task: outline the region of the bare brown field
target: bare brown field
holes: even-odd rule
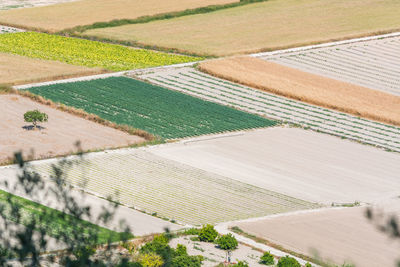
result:
[[[17,151],[22,151],[25,155],[29,155],[32,149],[34,152],[33,159],[46,158],[73,153],[76,149],[75,142],[80,141],[82,150],[85,151],[126,146],[140,143],[145,141],[144,138],[113,129],[55,109],[45,105],[40,104],[22,96],[11,94],[0,95],[0,113],[3,119],[0,122],[0,163],[8,162],[13,157],[13,153]],[[45,128],[41,130],[29,130],[22,127],[30,125],[24,122],[23,115],[26,111],[36,109],[48,114],[49,118],[48,122],[39,124]]]
[[[262,239],[267,243],[282,247],[287,250],[314,258],[316,253],[325,261],[332,262],[341,266],[345,262],[352,263],[356,266],[374,267],[377,266],[396,266],[396,260],[398,259],[399,243],[385,234],[378,230],[376,226],[365,217],[366,206],[349,208],[334,209],[319,211],[315,211],[274,217],[246,222],[235,223],[231,226],[237,226],[246,233],[247,233]],[[399,215],[399,200],[393,200],[379,206],[388,214]]]
[[[265,2],[246,5],[208,13],[157,21],[141,24],[124,25],[119,27],[94,29],[85,32],[86,35],[109,39],[132,42],[136,42],[141,45],[157,46],[161,48],[173,48],[179,51],[201,55],[223,56],[237,54],[265,51],[359,37],[400,30],[400,1],[395,0],[270,0]]]
[[[274,63],[259,59],[250,57],[234,57],[224,59],[207,61],[200,63],[199,68],[203,71],[212,75],[262,90],[312,104],[344,112],[358,116],[378,121],[395,125],[400,125],[400,97],[367,88],[301,71]]]
[[[53,80],[96,74],[107,72],[99,68],[90,68],[71,65],[59,62],[36,59],[10,54],[0,53],[0,84],[4,84],[17,85],[27,83],[39,82]]]
[[[0,11],[0,24],[6,24],[31,29],[40,29],[53,32],[75,27],[76,26],[92,24],[96,22],[106,22],[117,19],[133,19],[144,16],[148,16],[177,11],[179,11],[211,5],[220,5],[229,3],[238,2],[238,0],[170,0],[166,1],[150,0],[145,1],[141,0],[83,0],[48,6],[25,9],[18,9],[14,10]]]

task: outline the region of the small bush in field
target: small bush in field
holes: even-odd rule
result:
[[[266,265],[273,265],[274,263],[274,257],[270,252],[265,252],[262,257],[261,255],[260,262],[260,263]]]
[[[312,267],[312,266],[308,261],[305,266],[306,267]]]
[[[295,259],[291,257],[287,256],[283,257],[281,257],[278,262],[277,267],[301,267],[300,263]]]
[[[172,261],[171,267],[201,267],[201,262],[203,261],[203,257],[201,256],[196,256],[183,255],[175,257],[174,257]]]
[[[139,257],[139,261],[138,261],[142,266],[147,267],[159,267],[163,266],[164,263],[161,257],[161,256],[158,255],[154,253],[150,253],[146,254],[141,254]]]
[[[200,241],[209,242],[214,242],[217,236],[218,236],[218,232],[214,229],[214,226],[208,224],[202,227],[204,228],[200,229],[198,236],[200,240]]]
[[[241,267],[249,267],[248,263],[245,261],[238,261],[237,263],[232,266]]]
[[[217,238],[216,242],[219,247],[220,248],[224,250],[232,250],[236,249],[238,245],[238,241],[236,239],[231,233],[224,235]]]

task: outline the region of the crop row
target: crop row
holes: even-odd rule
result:
[[[158,52],[142,49],[135,49],[123,46],[87,40],[33,32],[22,32],[11,35],[0,35],[0,52],[10,53],[35,58],[50,60],[54,60],[76,65],[91,67],[99,67],[114,71],[119,71],[182,63],[195,61],[201,58]]]
[[[213,223],[241,219],[297,210],[317,207],[317,205],[264,189],[256,187],[163,158],[141,149],[134,149],[127,151],[115,151],[107,153],[91,154],[82,160],[78,160],[67,172],[67,178],[70,183],[76,186],[85,184],[85,190],[104,196],[110,196],[118,192],[118,201],[128,206],[142,209],[149,213],[156,213],[160,216],[169,218],[181,222],[196,225],[207,223]],[[51,164],[38,162],[34,168],[47,177],[51,173]]]
[[[151,82],[210,101],[234,107],[248,112],[265,116],[269,118],[300,125],[304,127],[369,144],[381,147],[386,149],[400,152],[400,128],[338,112],[324,108],[315,106],[257,90],[216,78],[198,71],[192,68],[187,67],[185,68],[178,68],[153,72],[137,74],[140,78],[145,79]]]
[[[352,83],[398,95],[400,95],[400,36],[376,40],[372,40],[358,43],[344,45],[340,45],[324,48],[319,48],[302,51],[288,53],[284,53],[271,56],[264,56],[261,58],[309,72]]]
[[[57,84],[32,88],[27,90],[56,102],[84,110],[89,113],[95,114],[105,119],[119,124],[123,124],[138,128],[167,139],[171,139],[237,130],[274,126],[276,122],[251,114],[228,107],[203,100],[171,90],[125,77],[113,77],[111,78],[71,83]]]

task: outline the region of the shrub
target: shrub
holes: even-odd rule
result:
[[[287,256],[283,257],[281,257],[278,262],[277,267],[301,267],[301,266],[297,260],[291,257]]]
[[[305,265],[305,267],[312,267],[312,266],[308,261]]]
[[[163,264],[164,263],[161,257],[161,256],[158,255],[153,253],[149,253],[147,254],[141,254],[139,257],[138,261],[142,266],[147,267],[161,267]]]
[[[48,115],[45,113],[43,113],[38,110],[32,110],[34,111],[29,111],[24,114],[24,121],[27,122],[32,122],[35,129],[36,127],[37,129],[37,122],[44,122],[48,121]]]
[[[237,240],[236,239],[233,235],[229,233],[229,234],[221,236],[218,238],[217,238],[216,242],[221,249],[226,250],[232,250],[237,248],[238,244]]]
[[[270,252],[265,252],[262,257],[261,255],[260,262],[260,263],[266,265],[273,265],[274,263],[274,257]]]
[[[140,248],[140,253],[143,254],[149,254],[154,253],[160,256],[163,260],[166,265],[168,265],[171,261],[174,255],[174,250],[166,243],[163,242],[166,241],[161,238],[157,238],[152,241],[147,243]]]
[[[238,261],[237,263],[232,266],[243,267],[249,267],[248,263],[245,261]]]
[[[187,253],[187,249],[186,246],[182,245],[183,244],[178,244],[176,249],[175,250],[175,256],[181,256],[188,255]]]
[[[198,230],[200,229],[194,228],[188,228],[190,229],[186,229],[183,233],[187,235],[198,235],[200,231]]]
[[[214,242],[217,236],[218,236],[218,232],[214,229],[214,226],[208,224],[204,226],[200,230],[198,235],[200,240],[200,241],[209,242]]]
[[[168,236],[165,234],[162,234],[154,236],[153,241],[159,242],[164,244],[168,244],[170,240],[169,236]]]
[[[182,255],[174,258],[172,261],[171,267],[201,267],[201,262],[203,261],[203,257],[201,256],[196,256]]]

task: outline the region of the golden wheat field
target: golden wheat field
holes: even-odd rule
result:
[[[0,24],[6,24],[31,29],[40,29],[52,32],[58,31],[82,25],[88,25],[97,22],[106,22],[117,19],[133,19],[144,16],[149,16],[164,13],[196,8],[211,5],[218,5],[235,2],[239,0],[170,0],[166,1],[150,0],[89,0],[80,0],[71,2],[48,6],[24,9],[19,9],[4,11],[0,11]]]
[[[144,45],[149,45],[167,48],[174,48],[179,51],[205,55],[220,56],[272,50],[280,48],[291,47],[375,34],[379,32],[388,32],[400,29],[400,1],[396,0],[271,0],[261,3],[256,3],[209,13],[158,21],[142,24],[127,25],[116,27],[90,30],[86,32],[87,35],[119,40],[134,41]]]
[[[287,97],[313,104],[333,109],[362,117],[396,125],[400,125],[400,97],[367,88],[301,71],[257,58],[243,56],[213,60],[202,62],[199,66],[200,70],[215,76],[226,79],[259,89]]]

